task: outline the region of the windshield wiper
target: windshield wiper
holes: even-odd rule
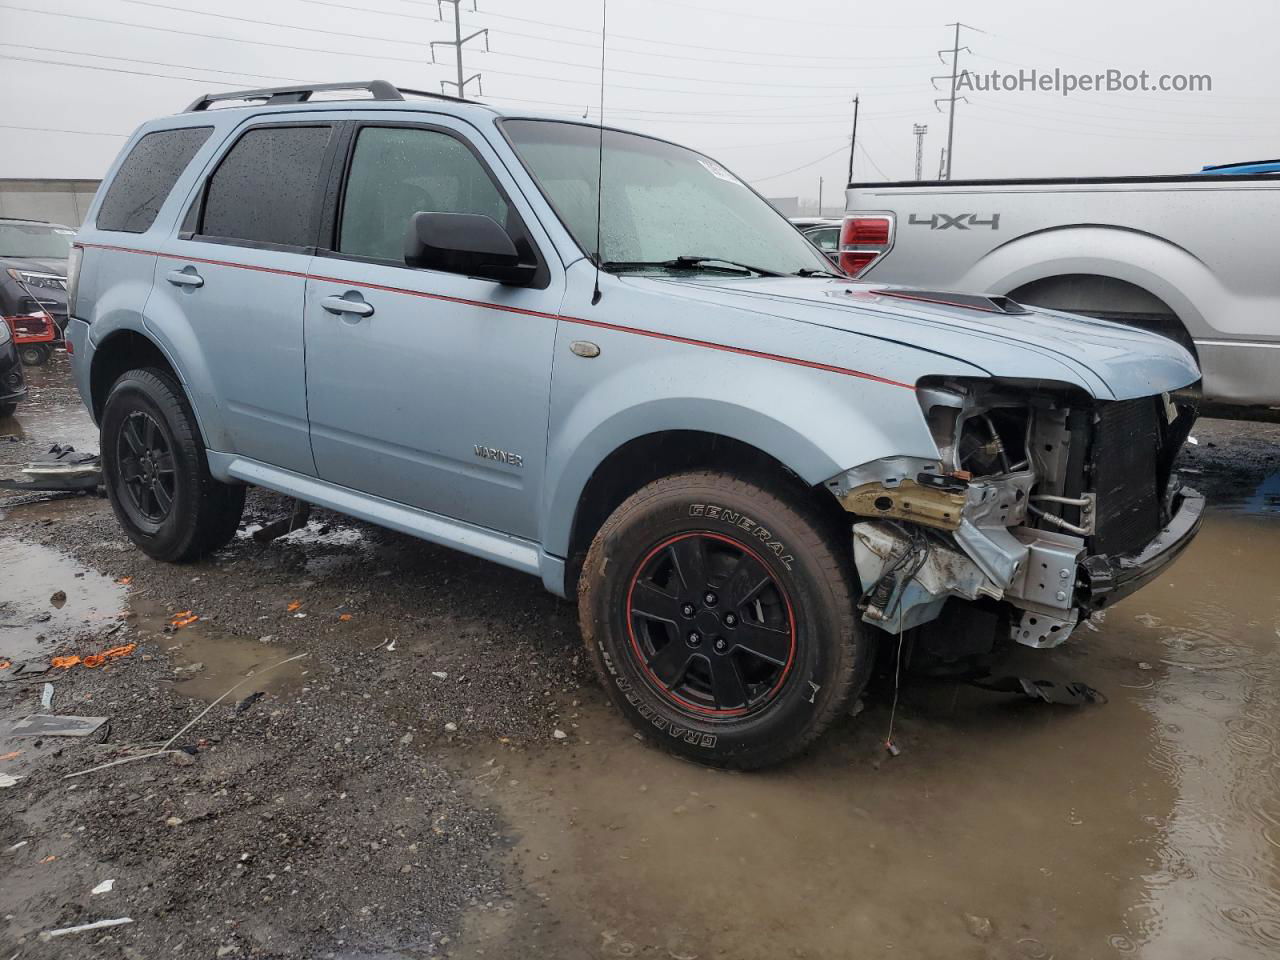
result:
[[[803,268],[796,271],[791,275],[805,278],[822,276],[843,279],[848,278],[838,274],[833,271],[810,268]]]
[[[684,255],[669,260],[661,261],[606,261],[601,264],[601,268],[607,271],[654,268],[693,270],[704,268],[732,272],[745,272],[767,277],[780,277],[781,273],[719,257]],[[721,263],[725,266],[715,266]]]

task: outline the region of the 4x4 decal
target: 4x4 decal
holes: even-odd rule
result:
[[[926,225],[932,230],[954,229],[967,230],[971,227],[988,227],[993,230],[999,229],[1000,214],[995,213],[984,219],[977,214],[965,213],[954,215],[936,213],[925,219],[917,214],[911,213],[908,219],[908,225]]]

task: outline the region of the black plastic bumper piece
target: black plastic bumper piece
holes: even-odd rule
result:
[[[1081,565],[1086,587],[1083,606],[1089,610],[1099,610],[1133,593],[1158,576],[1180,556],[1198,532],[1202,523],[1205,506],[1205,496],[1188,487],[1182,487],[1173,499],[1176,506],[1170,523],[1139,552],[1133,555],[1113,557],[1102,555],[1089,556]]]

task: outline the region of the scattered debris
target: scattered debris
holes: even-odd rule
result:
[[[114,879],[109,879],[103,881],[94,887],[90,892],[91,895],[98,895],[112,891],[115,881]]]
[[[181,825],[184,821],[180,818],[176,816],[172,816],[166,819],[165,824],[170,827],[176,827]]]
[[[108,717],[90,717],[37,714],[15,720],[5,735],[11,737],[36,737],[51,736],[84,737],[93,733],[107,721]]]
[[[15,843],[7,848],[7,852],[14,852],[26,845],[30,842],[26,840],[22,840]]]
[[[339,615],[338,620],[342,622],[348,622],[353,619],[353,615],[349,613],[344,613]]]
[[[169,751],[170,762],[176,766],[185,767],[194,765],[197,761],[196,756],[186,750]]]
[[[57,590],[50,596],[50,603],[55,607],[59,608],[65,604],[67,600],[67,595],[65,591],[61,590]]]
[[[105,920],[43,932],[39,935],[42,940],[83,932],[129,924],[134,922],[131,917],[124,917],[115,919]]]
[[[301,653],[270,665],[253,675],[238,682],[212,702],[202,711],[167,740],[160,749],[152,752],[121,758],[83,770],[64,775],[63,779],[70,779],[122,764],[168,754],[174,752],[171,748],[173,743],[194,725],[198,723],[216,706],[234,692],[257,677],[281,666],[308,656],[308,653]]]
[[[174,673],[197,673],[203,671],[205,666],[203,662],[196,662],[184,666],[172,668]]]
[[[458,727],[456,723],[451,721],[444,724],[444,730],[451,733],[457,731]]]
[[[891,740],[885,740],[885,749],[891,757],[898,757],[901,752],[900,748]]]
[[[79,665],[92,669],[102,666],[111,660],[130,655],[136,648],[136,642],[124,645],[108,649],[99,654],[92,654],[81,657],[77,655],[60,656],[52,658],[50,662],[53,667],[61,669],[68,669],[74,666]]]
[[[183,628],[197,622],[200,618],[191,610],[185,610],[174,614],[170,621],[169,626],[175,630]]]
[[[250,694],[236,704],[234,715],[239,716],[249,709],[266,694],[262,691],[257,691]]]
[[[444,671],[433,671],[431,675],[436,678],[440,680],[446,680],[448,677],[448,673]]]
[[[15,786],[22,776],[16,776],[1,772],[0,773],[0,788],[9,788]]]
[[[980,940],[986,940],[990,938],[993,932],[993,926],[991,920],[988,918],[965,913],[965,922],[970,934]]]
[[[558,728],[553,730],[552,737],[558,740],[563,740],[567,738],[568,734],[564,731]]]
[[[273,521],[264,525],[253,532],[252,537],[257,543],[267,543],[292,532],[306,525],[310,517],[311,505],[305,501],[295,500],[290,516]]]
[[[53,684],[49,683],[44,683],[41,698],[41,708],[48,711],[51,707],[54,690]]]
[[[302,604],[300,600],[296,600],[289,603],[286,608],[287,612],[291,613],[297,611],[301,608]]]
[[[0,756],[0,761],[6,761],[15,759],[23,752],[20,750],[14,750],[6,754]]]
[[[133,578],[130,576],[123,576],[116,579],[115,582],[120,585],[127,585],[131,584]]]

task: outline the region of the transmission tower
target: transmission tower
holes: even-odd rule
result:
[[[466,86],[473,81],[477,83],[477,90],[483,95],[481,76],[479,72],[464,78],[463,49],[465,44],[480,36],[484,36],[485,52],[489,51],[488,36],[489,32],[488,28],[479,29],[465,37],[462,36],[461,13],[463,0],[437,0],[439,20],[443,20],[443,5],[447,3],[454,7],[455,40],[449,41],[433,41],[429,44],[433,63],[437,63],[435,52],[436,46],[450,46],[455,48],[456,81],[440,81],[443,93],[449,85],[455,86],[458,97],[464,97]],[[476,10],[475,0],[472,11]]]
[[[915,179],[918,181],[922,179],[923,161],[923,140],[928,129],[927,125],[921,124],[913,124],[913,133],[916,139],[915,166]]]
[[[957,85],[961,72],[959,68],[959,55],[962,51],[972,53],[970,48],[960,45],[960,32],[962,28],[981,33],[986,31],[958,22],[946,25],[955,28],[953,48],[938,51],[939,59],[946,65],[946,55],[950,55],[951,74],[930,78],[935,88],[938,80],[950,80],[950,96],[935,99],[935,107],[941,112],[940,104],[945,102],[949,104],[948,132],[945,158],[945,170],[939,178],[950,181],[951,177],[956,101],[961,100],[968,103],[967,98],[957,95]]]

